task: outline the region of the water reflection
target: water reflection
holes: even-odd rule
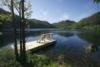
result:
[[[72,31],[58,30],[40,30],[42,31],[38,30],[40,31],[32,31],[26,32],[26,42],[30,42],[34,40],[38,39],[39,35],[44,32],[47,33],[45,32],[50,32],[54,33],[54,39],[58,40],[57,41],[57,43],[53,46],[48,47],[44,49],[41,49],[35,52],[36,53],[43,54],[48,56],[52,58],[56,58],[60,56],[60,55],[64,57],[64,61],[73,65],[73,67],[94,67],[92,66],[100,67],[98,66],[97,66],[93,63],[95,62],[93,61],[98,62],[99,59],[100,61],[99,55],[100,57],[100,51],[98,50],[97,49],[100,44],[100,35],[88,33],[81,32],[83,33],[77,33],[76,31]],[[87,50],[91,48],[95,50],[91,50],[92,53],[93,51],[93,54],[87,55],[85,54],[88,52],[85,52],[90,50]]]
[[[0,45],[1,43],[0,48],[3,44],[3,38],[1,34],[0,37]]]
[[[79,34],[80,38],[82,38],[84,40],[89,41],[87,42],[92,45],[87,46],[91,48],[91,52],[94,52],[99,50],[100,42],[100,35],[98,33],[100,32],[91,32],[93,33],[89,32],[83,32]]]
[[[75,34],[68,32],[59,32],[61,33],[56,33],[62,36],[69,37],[73,36]]]
[[[50,31],[46,30],[41,30],[39,31],[32,31],[26,32],[26,37],[31,36],[37,36],[43,33],[44,31],[45,33]]]

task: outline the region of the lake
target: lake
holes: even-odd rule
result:
[[[91,35],[83,32],[79,30],[67,30],[51,29],[37,29],[39,30],[34,29],[32,30],[28,30],[30,31],[26,32],[26,42],[30,42],[35,40],[38,39],[40,34],[44,32],[50,32],[54,33],[54,34],[53,38],[57,41],[56,44],[51,46],[44,49],[44,48],[34,52],[34,53],[46,55],[50,57],[51,58],[59,58],[57,57],[62,56],[64,61],[67,63],[71,64],[74,67],[100,67],[100,47],[99,49],[100,45],[100,35],[94,35],[96,34]],[[12,40],[8,39],[11,37],[11,34],[5,36],[8,38],[2,38],[6,40],[3,40],[3,42],[7,42],[2,44],[6,45],[4,44],[9,45],[13,44],[12,43]],[[90,51],[85,48],[88,48],[90,46],[93,45],[96,47],[92,47],[96,50],[92,50]]]

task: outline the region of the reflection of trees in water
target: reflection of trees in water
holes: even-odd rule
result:
[[[90,43],[91,43],[93,44],[89,46],[91,46],[91,51],[93,52],[98,50],[99,48],[98,47],[100,44],[100,32],[98,31],[93,32],[95,31],[84,31],[78,35],[80,36],[80,37],[85,40],[89,42]]]
[[[39,31],[32,31],[26,32],[26,36],[37,36],[44,33],[49,32],[48,30],[43,30]]]
[[[11,31],[5,31],[2,36],[0,34],[0,47],[1,47],[13,42],[13,32]],[[28,31],[30,32],[26,31],[26,37],[31,36],[37,36],[43,33],[44,31],[45,33],[49,31],[45,30],[40,30],[42,31],[38,30],[40,31]],[[19,40],[19,32],[17,32],[17,40]]]
[[[57,33],[57,34],[67,37],[73,36],[75,34],[68,32],[61,32]]]
[[[2,46],[3,42],[3,37],[4,36],[0,35],[0,46]]]
[[[0,37],[1,43],[0,42],[0,47],[2,47],[12,42],[13,42],[13,32],[11,31],[4,31],[2,36]],[[18,36],[18,32],[17,34],[17,38],[20,38]]]

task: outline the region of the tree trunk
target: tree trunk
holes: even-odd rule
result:
[[[24,0],[21,0],[21,24],[20,29],[21,27],[20,34],[21,32],[21,37],[20,46],[22,47],[20,47],[22,51],[20,52],[22,52],[21,55],[22,62],[24,62],[25,64],[26,60],[26,54],[25,41],[25,25],[24,12]]]
[[[24,0],[22,0],[22,32],[23,44],[23,49],[24,55],[26,51],[25,46],[25,25],[24,12]]]
[[[13,0],[11,0],[11,6],[12,18],[13,26],[14,30],[13,28],[14,37],[13,35],[14,39],[14,46],[15,52],[16,60],[18,60],[18,55],[17,42],[17,38],[16,40],[17,36],[16,38],[17,33],[16,28],[16,23],[14,22],[15,18],[13,5]]]
[[[20,38],[20,56],[22,56],[22,51],[23,47],[22,49],[23,42],[22,37],[22,20],[21,22],[22,18],[22,10],[21,6],[22,8],[21,0],[19,6],[20,6],[19,10],[20,9],[19,13],[20,19],[20,36],[19,34]]]

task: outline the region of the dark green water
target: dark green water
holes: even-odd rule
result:
[[[85,33],[81,31],[74,31],[58,30],[34,30],[36,31],[32,30],[30,31],[28,31],[26,35],[26,42],[30,42],[35,40],[39,38],[38,36],[43,32],[50,32],[54,33],[54,39],[58,42],[55,45],[48,47],[44,49],[41,49],[35,52],[35,53],[40,54],[46,55],[50,57],[51,58],[55,58],[56,60],[59,56],[63,56],[64,58],[63,60],[67,63],[71,64],[74,67],[100,67],[100,48],[99,50],[100,42],[100,35],[91,33]],[[12,40],[8,39],[12,36],[10,36],[4,40],[7,42],[3,44],[10,44],[8,45],[12,44]],[[86,49],[89,45],[90,47],[92,44],[93,48],[90,51]]]

